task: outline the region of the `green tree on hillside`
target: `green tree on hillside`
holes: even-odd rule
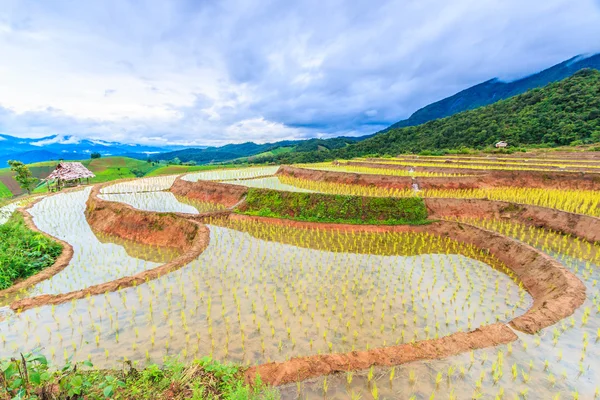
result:
[[[97,159],[101,158],[101,154],[97,152],[93,152],[92,154],[91,152],[91,159]]]
[[[25,164],[20,161],[11,160],[8,162],[12,171],[15,172],[14,178],[19,184],[22,189],[27,191],[30,194],[37,181],[33,176],[29,168]]]

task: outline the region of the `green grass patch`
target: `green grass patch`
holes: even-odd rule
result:
[[[10,198],[14,195],[12,193],[6,185],[0,181],[0,198]]]
[[[0,290],[8,288],[17,281],[27,278],[53,264],[62,251],[62,245],[46,237],[40,233],[30,230],[25,224],[23,216],[16,211],[4,225],[0,225]]]
[[[265,386],[258,380],[251,386],[244,383],[241,367],[234,365],[221,363],[206,357],[188,364],[182,363],[174,359],[167,359],[163,366],[152,364],[140,369],[126,362],[122,370],[98,370],[88,361],[77,363],[68,362],[59,371],[52,368],[44,355],[34,351],[23,356],[0,360],[0,373],[4,379],[0,380],[0,398],[27,399],[40,398],[75,399],[180,399],[271,400],[280,399],[280,394],[276,389]],[[52,397],[40,396],[40,393],[52,393]]]
[[[427,210],[423,199],[418,197],[401,198],[367,197],[335,195],[316,193],[301,193],[249,188],[246,198],[246,203],[237,211],[249,215],[292,219],[313,222],[325,222],[359,224],[396,225],[407,224],[416,225],[429,223]]]

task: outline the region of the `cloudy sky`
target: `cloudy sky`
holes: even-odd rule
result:
[[[399,1],[347,0],[85,0],[0,0],[0,133],[32,137],[57,134],[139,143],[223,144],[228,142],[265,141],[372,133],[411,114],[420,107],[492,77],[512,79],[538,71],[576,55],[600,52],[600,0],[405,0]]]

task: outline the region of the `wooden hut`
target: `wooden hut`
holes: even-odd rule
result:
[[[48,183],[48,191],[58,191],[65,187],[82,185],[84,178],[89,185],[89,179],[96,176],[80,162],[60,162],[53,172],[45,179]]]

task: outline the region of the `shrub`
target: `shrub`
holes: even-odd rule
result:
[[[283,192],[272,190],[250,188],[248,192],[245,205],[239,210],[245,214],[272,217],[281,217],[316,222],[336,222],[366,224],[423,224],[427,218],[427,211],[423,200],[418,197],[398,198],[349,196],[312,193]]]
[[[0,226],[0,290],[10,287],[15,281],[27,278],[35,274],[45,268],[53,264],[62,251],[62,246],[59,244],[37,232],[32,231],[26,226],[23,218],[20,213],[14,213],[6,224]]]

